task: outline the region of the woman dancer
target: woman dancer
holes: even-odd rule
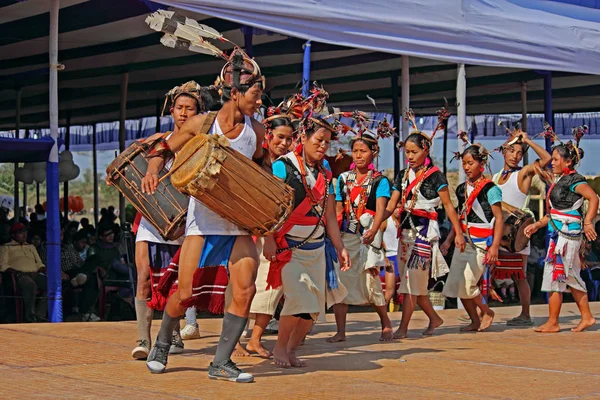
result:
[[[489,154],[483,146],[476,144],[468,147],[463,153],[455,155],[462,160],[462,165],[468,180],[457,187],[456,194],[459,203],[460,217],[460,227],[454,227],[447,239],[441,247],[442,252],[446,254],[452,241],[464,235],[469,243],[463,252],[454,252],[448,277],[442,293],[447,297],[460,298],[471,320],[469,325],[461,328],[461,331],[484,331],[491,326],[495,314],[488,306],[482,294],[478,284],[485,272],[487,265],[495,265],[498,259],[498,251],[503,228],[503,219],[501,206],[502,198],[502,193],[499,187],[483,175],[488,160]],[[460,136],[465,140],[467,133],[461,132]],[[480,320],[477,308],[483,313]]]
[[[349,293],[341,302],[333,305],[337,329],[337,333],[326,341],[333,343],[346,340],[346,318],[349,305],[371,305],[379,316],[382,329],[380,341],[392,341],[392,328],[386,307],[386,302],[379,274],[380,268],[387,265],[381,239],[374,245],[367,245],[365,249],[361,239],[363,228],[369,228],[374,217],[383,215],[390,197],[391,187],[389,180],[375,169],[373,161],[379,152],[377,137],[367,131],[360,130],[356,137],[350,141],[353,161],[349,171],[342,173],[337,180],[336,192],[337,212],[342,221],[342,239],[352,258],[352,268],[340,273],[340,280]]]
[[[438,114],[438,123],[431,137],[418,130],[412,109],[406,113],[405,118],[415,129],[403,144],[408,167],[399,173],[395,181],[393,193],[384,217],[390,217],[399,203],[401,212],[401,222],[398,261],[400,277],[400,287],[399,292],[403,295],[402,320],[393,338],[402,339],[407,337],[409,324],[416,305],[422,309],[429,318],[429,325],[422,335],[431,335],[443,322],[432,306],[428,296],[428,285],[431,277],[437,279],[448,272],[448,267],[439,249],[440,233],[436,208],[442,204],[453,226],[460,227],[457,215],[451,203],[447,180],[439,168],[432,165],[430,151],[434,134],[442,128],[450,114],[443,108]],[[466,243],[462,237],[457,237],[455,241],[456,247],[463,251]],[[369,241],[371,232],[365,235]]]
[[[283,295],[283,287],[267,289],[267,277],[270,265],[270,261],[262,255],[264,239],[259,237],[256,242],[258,253],[260,257],[256,281],[256,292],[250,308],[250,314],[254,315],[255,321],[251,337],[246,347],[247,352],[258,353],[260,357],[271,358],[271,352],[263,347],[261,340],[264,331],[271,320]],[[287,153],[294,139],[294,131],[292,123],[292,116],[284,112],[279,108],[271,107],[267,112],[267,117],[263,121],[266,130],[265,141],[266,146],[265,157],[262,168],[272,174],[272,165],[279,158]]]
[[[336,130],[322,118],[308,117],[302,123],[301,143],[294,152],[283,156],[273,164],[273,174],[284,181],[294,189],[294,210],[282,229],[273,236],[266,237],[263,252],[266,259],[272,260],[267,283],[274,288],[282,286],[285,297],[285,302],[280,316],[278,339],[273,353],[275,364],[284,367],[302,367],[306,365],[296,355],[297,349],[319,315],[325,311],[326,287],[336,289],[338,284],[333,263],[338,256],[342,265],[342,271],[350,267],[350,257],[342,241],[335,214],[335,202],[329,164],[323,160]]]
[[[585,238],[592,242],[597,238],[592,219],[597,215],[599,202],[598,197],[591,187],[587,184],[586,179],[575,170],[583,156],[583,150],[579,148],[579,142],[583,134],[587,132],[587,126],[574,128],[575,141],[555,146],[552,153],[552,171],[556,178],[550,188],[547,197],[547,209],[549,213],[539,221],[525,229],[525,234],[529,237],[542,227],[548,226],[550,241],[543,274],[542,291],[549,292],[549,316],[548,321],[535,329],[536,332],[547,333],[560,332],[560,327],[558,321],[564,293],[570,290],[581,314],[581,322],[570,331],[580,332],[594,325],[596,321],[591,314],[585,282],[580,278],[581,266],[581,249]],[[584,215],[583,208],[584,199],[589,201],[587,211]]]

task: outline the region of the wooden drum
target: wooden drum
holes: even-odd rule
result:
[[[152,143],[134,142],[107,167],[107,178],[121,193],[160,233],[166,240],[175,240],[184,234],[189,197],[178,190],[172,185],[169,178],[167,169],[163,169],[159,174],[160,182],[154,194],[143,194],[141,190],[141,182],[147,171],[148,161],[146,157],[147,153],[152,147]]]
[[[181,191],[194,197],[214,212],[245,230],[256,236],[264,236],[275,232],[281,227],[293,209],[293,190],[284,183],[266,172],[254,162],[238,152],[230,148],[227,138],[223,136],[199,134],[190,140],[178,153],[171,171],[171,183]]]

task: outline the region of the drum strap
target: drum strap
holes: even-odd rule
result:
[[[208,134],[217,116],[217,112],[216,111],[212,111],[207,113],[203,122],[203,124],[197,134]]]

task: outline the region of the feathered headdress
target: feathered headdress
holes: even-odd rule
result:
[[[573,168],[577,166],[581,162],[582,152],[580,149],[580,142],[584,135],[588,134],[588,128],[587,124],[582,126],[579,126],[572,129],[573,140],[569,140],[565,145],[565,146],[569,152],[570,157],[574,160]]]
[[[447,108],[447,101],[446,106],[441,109],[437,111],[437,118],[438,118],[436,126],[430,136],[420,130],[417,125],[415,115],[412,109],[406,110],[404,114],[404,121],[409,123],[412,128],[411,134],[418,134],[422,136],[426,139],[429,148],[432,146],[433,140],[437,132],[444,129],[446,122],[449,118],[451,114]],[[405,144],[403,142],[399,142],[397,146],[398,148],[402,148]]]
[[[503,153],[511,146],[516,143],[522,141],[524,132],[522,131],[520,123],[516,123],[514,128],[510,129],[502,120],[498,121],[498,126],[506,128],[506,133],[510,136],[508,140],[500,146],[491,151],[493,152],[497,151]]]
[[[479,153],[481,160],[485,165],[490,173],[491,174],[490,162],[490,158],[493,158],[490,151],[489,151],[480,143],[473,143],[467,138],[469,137],[468,133],[464,131],[460,131],[457,136],[465,145],[465,150],[470,147],[475,146],[479,148]],[[466,152],[455,152],[452,160],[458,160],[462,159]]]
[[[208,90],[192,80],[185,83],[179,86],[176,86],[165,94],[165,100],[161,114],[162,117],[168,105],[174,105],[178,97],[182,95],[186,95],[191,97],[196,100],[199,113],[206,111],[208,109],[208,105],[212,100]]]
[[[215,83],[217,89],[246,86],[252,86],[257,83],[266,84],[257,63],[250,57],[237,45],[224,37],[221,33],[206,25],[200,24],[194,20],[178,14],[172,11],[159,10],[145,18],[150,28],[156,31],[165,33],[160,41],[164,46],[179,49],[184,49],[195,52],[214,56],[223,59],[226,63]],[[234,48],[230,56],[209,41],[214,40],[232,45]]]

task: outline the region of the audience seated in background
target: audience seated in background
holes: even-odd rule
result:
[[[35,247],[26,242],[27,236],[27,229],[25,225],[21,223],[14,223],[9,230],[13,240],[8,243],[0,246],[0,270],[6,279],[12,279],[11,275],[15,276],[18,293],[23,299],[24,313],[24,322],[34,322],[38,320],[46,319],[47,302],[44,297],[47,290],[47,281],[45,273],[45,268]],[[39,292],[40,298],[36,305],[36,297]]]

